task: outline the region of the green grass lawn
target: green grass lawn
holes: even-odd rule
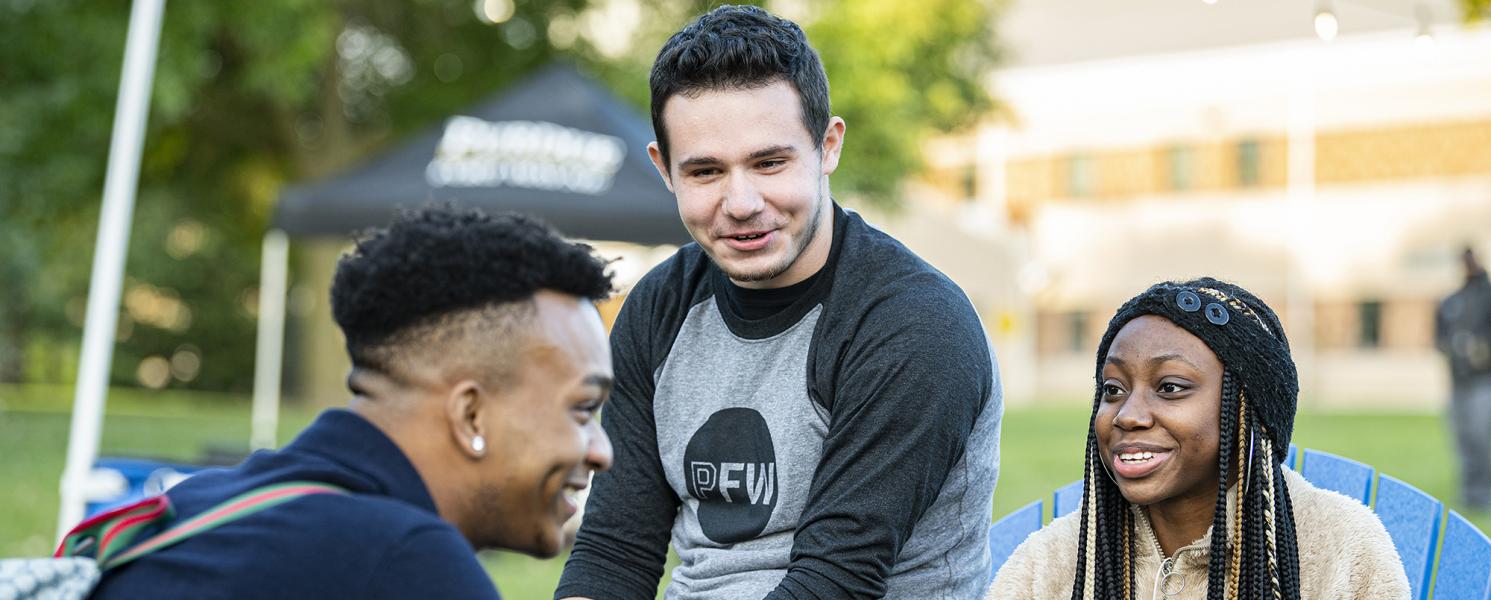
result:
[[[0,483],[0,557],[48,555],[56,527],[59,479],[65,456],[72,394],[70,386],[0,386]],[[106,454],[193,460],[207,447],[245,448],[249,433],[249,404],[246,397],[179,392],[152,392],[125,388],[112,390],[103,430],[102,451]],[[1298,416],[1294,440],[1298,445],[1339,454],[1370,464],[1445,501],[1457,510],[1454,467],[1445,424],[1440,415],[1381,413],[1304,412]],[[992,513],[1000,516],[1035,499],[1049,500],[1052,489],[1081,477],[1081,446],[1086,434],[1086,411],[1069,403],[1059,408],[1015,408],[1006,413],[1002,436],[1001,472]],[[518,599],[550,597],[563,559],[545,561],[511,553],[487,552],[481,558],[506,596]],[[283,443],[312,420],[312,413],[287,406],[281,417],[279,437]],[[1466,514],[1483,531],[1491,531],[1491,514]]]

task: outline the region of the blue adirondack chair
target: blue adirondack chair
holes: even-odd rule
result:
[[[1442,502],[1404,482],[1390,476],[1377,474],[1373,468],[1357,461],[1310,449],[1301,450],[1291,445],[1285,465],[1297,470],[1316,486],[1340,492],[1371,506],[1381,519],[1402,559],[1414,600],[1491,600],[1491,540],[1456,512],[1446,510]],[[996,553],[995,572],[1039,522],[1030,516],[1041,512],[1037,501],[1001,520],[991,531],[991,550],[1008,548]],[[1080,508],[1083,492],[1082,481],[1078,480],[1056,490],[1052,497],[1053,519]]]
[[[1300,474],[1317,487],[1338,492],[1358,500],[1365,505],[1369,505],[1372,483],[1376,473],[1373,468],[1360,462],[1307,448],[1302,454]]]
[[[1444,532],[1443,547],[1439,560],[1439,570],[1435,578],[1432,598],[1462,600],[1486,600],[1491,597],[1491,540],[1455,511],[1450,511]]]
[[[1415,488],[1391,476],[1381,474],[1374,509],[1385,526],[1403,562],[1412,591],[1412,599],[1423,600],[1428,597],[1428,584],[1444,507],[1442,502]]]
[[[993,564],[991,574],[996,573],[1017,547],[1030,535],[1042,527],[1042,502],[1038,500],[1018,509],[994,523],[990,530],[990,550]]]
[[[1055,490],[1053,497],[1053,518],[1063,516],[1080,508],[1084,492],[1084,483],[1080,479]]]

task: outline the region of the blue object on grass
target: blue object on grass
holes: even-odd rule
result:
[[[1427,596],[1429,580],[1444,507],[1443,503],[1424,492],[1388,475],[1381,475],[1378,482],[1378,489],[1374,510],[1387,530],[1402,561],[1412,592],[1411,599],[1424,600]]]
[[[1302,454],[1302,467],[1299,471],[1301,475],[1317,487],[1337,492],[1357,500],[1364,505],[1369,505],[1372,481],[1375,477],[1375,469],[1363,463],[1324,452],[1305,448]]]
[[[1084,485],[1082,480],[1077,480],[1056,490],[1053,497],[1053,519],[1063,516],[1080,508],[1084,492]]]
[[[1016,510],[993,524],[990,530],[990,548],[992,560],[991,575],[997,572],[1018,546],[1030,535],[1042,528],[1042,502],[1038,500]]]

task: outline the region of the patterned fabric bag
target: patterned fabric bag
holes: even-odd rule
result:
[[[97,515],[81,523],[65,536],[53,558],[0,560],[0,600],[78,600],[86,597],[97,583],[103,572],[216,527],[307,495],[331,493],[347,494],[342,488],[318,482],[296,481],[263,486],[227,500],[208,510],[187,520],[169,525],[166,529],[136,544],[131,543],[140,532],[170,523],[174,517],[174,511],[167,496],[161,495]]]

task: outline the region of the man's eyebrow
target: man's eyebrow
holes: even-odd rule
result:
[[[797,152],[795,147],[791,145],[777,145],[754,151],[748,156],[748,160],[754,160],[776,155],[795,155]]]
[[[582,383],[586,385],[594,385],[606,390],[608,390],[614,385],[614,379],[610,376],[598,374],[592,374],[587,376],[583,379]]]
[[[698,157],[690,157],[679,162],[677,167],[681,169],[694,166],[718,165],[721,162],[718,158],[710,156],[702,156]]]
[[[745,159],[750,160],[757,160],[767,157],[785,155],[794,156],[798,153],[796,147],[792,145],[775,145],[751,152]],[[689,157],[680,161],[677,166],[680,169],[697,166],[708,166],[717,165],[723,162],[719,158],[712,156],[698,156],[696,157]]]

